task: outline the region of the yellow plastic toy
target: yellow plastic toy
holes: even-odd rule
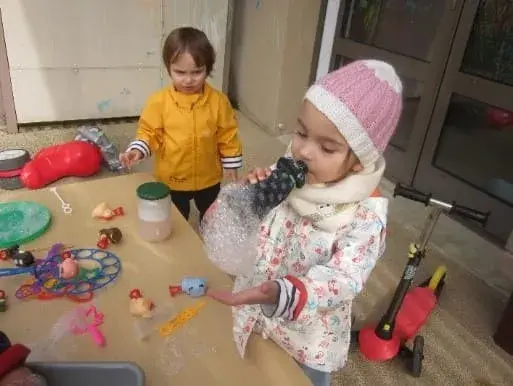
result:
[[[186,322],[192,318],[197,315],[198,311],[206,305],[206,301],[199,301],[194,305],[183,310],[175,317],[171,319],[159,327],[159,332],[162,337],[165,337],[169,335],[177,329],[183,326]]]

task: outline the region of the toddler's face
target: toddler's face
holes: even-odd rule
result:
[[[193,94],[201,92],[207,76],[205,65],[198,68],[193,58],[189,53],[185,52],[177,58],[174,62],[170,64],[170,76],[177,91],[187,94]]]
[[[291,148],[294,159],[302,160],[307,164],[309,172],[307,178],[307,182],[311,184],[328,183],[340,181],[350,173],[359,172],[362,168],[357,158],[349,147],[346,141],[334,124],[313,106],[309,101],[305,100],[301,106],[298,118],[298,128],[293,138]]]

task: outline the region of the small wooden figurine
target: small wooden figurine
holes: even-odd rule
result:
[[[110,208],[107,203],[103,202],[93,209],[92,213],[92,217],[96,219],[108,221],[117,216],[122,216],[124,215],[124,211],[122,207],[120,207],[113,209]]]
[[[35,258],[31,251],[27,251],[17,250],[12,257],[12,259],[15,265],[19,267],[27,267],[32,266],[35,262]]]
[[[101,229],[98,234],[99,235],[99,239],[97,243],[97,246],[102,249],[106,249],[110,243],[114,244],[118,244],[121,240],[122,238],[122,234],[119,228],[108,228],[104,229]]]
[[[144,318],[148,318],[152,317],[153,313],[152,312],[155,306],[153,302],[147,299],[143,298],[141,291],[138,289],[131,290],[129,295],[130,299],[130,313],[135,316],[139,316]]]

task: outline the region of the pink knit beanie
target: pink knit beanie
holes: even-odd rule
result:
[[[402,83],[392,66],[384,62],[376,60],[359,60],[342,67],[326,75],[310,88],[304,97],[309,101],[337,127],[364,167],[371,165],[377,161],[387,146],[397,126],[402,110]]]

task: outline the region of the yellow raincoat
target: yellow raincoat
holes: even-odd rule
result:
[[[163,89],[150,96],[141,114],[135,140],[129,146],[128,150],[137,149],[146,157],[154,155],[154,173],[156,178],[169,186],[171,190],[186,191],[198,191],[212,186],[222,181],[223,169],[240,168],[242,164],[242,150],[238,135],[238,126],[235,113],[226,95],[205,83],[203,93],[191,95],[178,92],[171,86]]]

